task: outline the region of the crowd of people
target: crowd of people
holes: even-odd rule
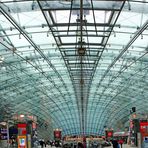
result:
[[[58,143],[60,142],[46,141],[46,142],[43,140],[41,140],[39,141],[41,148],[46,148],[46,145],[51,145],[49,146],[53,147],[51,146],[60,147],[62,146]],[[124,140],[120,139],[121,140],[113,139],[110,141],[112,144],[113,148],[124,148],[122,146],[124,142]],[[76,144],[78,145],[74,145],[74,148],[86,148],[86,145],[85,145],[81,143]],[[69,146],[65,145],[66,148]]]

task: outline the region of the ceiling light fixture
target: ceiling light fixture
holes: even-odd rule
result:
[[[80,56],[84,56],[85,54],[86,48],[82,47],[78,48],[78,53]]]

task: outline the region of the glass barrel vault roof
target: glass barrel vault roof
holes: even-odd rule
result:
[[[108,0],[110,1],[102,0],[47,0],[1,0],[0,3],[0,102],[0,109],[3,114],[0,118],[0,121],[7,120],[16,114],[29,114],[37,116],[40,127],[44,132],[43,136],[48,136],[49,132],[44,128],[45,124],[49,131],[58,128],[62,129],[62,135],[79,135],[83,134],[90,135],[101,135],[104,131],[104,127],[110,127],[116,129],[123,127],[128,122],[130,110],[135,105],[138,113],[148,113],[148,56],[148,0]]]

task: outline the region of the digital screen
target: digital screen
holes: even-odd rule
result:
[[[1,134],[6,134],[7,133],[7,129],[3,128],[1,128]]]

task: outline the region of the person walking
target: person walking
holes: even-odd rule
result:
[[[44,144],[44,141],[42,140],[41,139],[40,144],[41,148],[43,148]]]
[[[113,148],[119,148],[119,145],[117,140],[115,139],[113,139],[112,142]]]
[[[117,142],[120,144],[121,148],[122,148],[123,143],[124,143],[123,139],[121,139]]]

